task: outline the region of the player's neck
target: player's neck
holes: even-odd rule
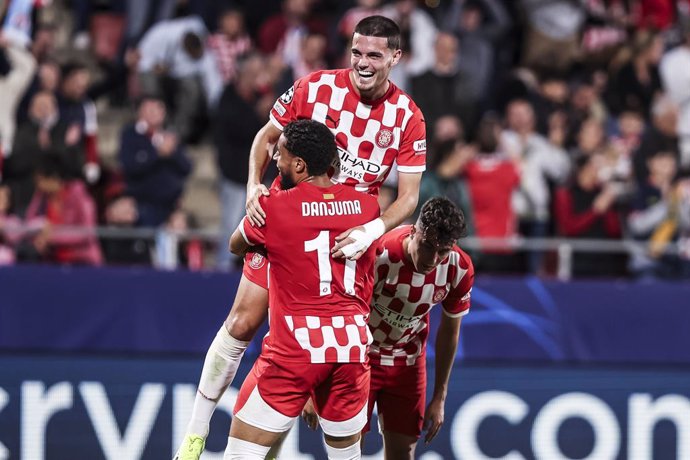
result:
[[[403,239],[402,243],[403,255],[404,261],[413,266],[414,266],[409,249],[409,245],[412,237],[413,236],[409,235]]]
[[[355,83],[353,74],[354,70],[350,69],[348,76],[350,83],[351,88],[358,94],[363,101],[368,102],[375,102],[382,98],[389,91],[391,83],[387,78],[384,85],[372,89],[372,91],[366,93],[362,93]]]
[[[322,175],[318,176],[308,176],[298,182],[298,184],[304,182],[309,183],[317,187],[323,188],[327,188],[332,186],[333,184],[327,175]]]

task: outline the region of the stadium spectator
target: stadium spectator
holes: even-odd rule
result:
[[[294,79],[299,79],[313,72],[327,68],[326,60],[327,40],[325,35],[314,33],[309,33],[303,38],[300,56],[292,65],[292,73]]]
[[[337,26],[336,25],[338,34],[342,40],[343,44],[349,44],[356,25],[360,21],[366,17],[381,14],[381,0],[356,0],[355,5],[345,11],[338,21]]]
[[[582,34],[581,49],[584,61],[605,65],[613,56],[619,47],[624,44],[628,36],[627,29],[632,26],[633,16],[630,2],[622,0],[588,0],[583,4],[588,17]]]
[[[592,117],[587,119],[581,124],[578,132],[577,133],[576,144],[570,152],[570,157],[574,159],[580,156],[589,156],[599,152],[606,146],[606,140],[603,123]]]
[[[39,92],[46,91],[51,93],[56,96],[60,85],[61,77],[61,69],[58,63],[51,58],[40,63],[34,75],[30,85],[25,92],[18,106],[16,120],[19,125],[29,119],[28,111],[30,103],[34,96]]]
[[[83,182],[78,179],[72,181],[63,166],[59,156],[48,154],[41,158],[36,167],[36,190],[26,213],[25,220],[31,226],[32,221],[42,221],[40,232],[32,238],[32,248],[41,260],[63,264],[82,265],[102,265],[102,255],[95,232],[97,221],[95,204],[87,191]]]
[[[224,85],[233,82],[237,76],[238,61],[244,56],[251,52],[253,47],[252,41],[245,28],[243,11],[239,9],[228,9],[223,11],[218,19],[218,28],[217,32],[209,36],[207,43],[209,50],[214,57],[217,65]]]
[[[633,176],[633,155],[640,145],[644,130],[645,124],[643,116],[641,113],[633,111],[627,111],[620,114],[616,119],[612,120],[613,124],[612,128],[614,132],[609,137],[609,143],[611,147],[609,158],[610,167],[603,170],[606,180],[612,179],[624,181],[630,181]]]
[[[517,235],[517,219],[511,203],[512,197],[520,184],[520,158],[512,157],[501,151],[500,139],[501,131],[500,123],[489,114],[480,121],[477,133],[476,145],[478,152],[466,165],[463,171],[469,189],[476,236],[483,238],[501,238],[510,239]],[[515,272],[520,270],[519,262],[511,250],[499,244],[482,248],[477,258],[477,269],[498,272]]]
[[[164,129],[166,112],[164,102],[153,96],[144,96],[139,104],[137,121],[123,128],[120,142],[119,161],[124,173],[127,195],[133,197],[137,205],[137,226],[146,227],[157,227],[165,223],[179,206],[179,200],[183,191],[186,178],[192,169],[183,146],[179,141],[177,135]]]
[[[142,39],[138,47],[140,58],[137,66],[141,87],[144,94],[151,94],[162,98],[172,110],[172,124],[181,140],[186,142],[192,138],[195,124],[205,107],[213,109],[222,90],[222,83],[219,71],[210,52],[205,49],[204,41],[208,31],[200,17],[192,16],[160,22],[150,29]]]
[[[216,264],[218,268],[225,270],[230,268],[231,255],[227,249],[227,240],[245,214],[246,186],[248,178],[247,169],[242,166],[248,163],[250,150],[255,133],[266,123],[267,114],[275,101],[274,93],[261,94],[270,83],[266,78],[265,68],[266,59],[257,53],[246,58],[240,63],[238,76],[235,84],[227,85],[220,100],[213,131],[218,165],[221,175],[220,193],[221,207],[221,221]]]
[[[550,217],[551,197],[549,181],[561,183],[567,179],[570,168],[570,161],[566,152],[535,131],[535,117],[531,104],[524,100],[517,100],[510,103],[506,112],[507,129],[503,131],[500,143],[506,154],[518,160],[521,165],[521,181],[518,193],[514,194],[513,207],[520,221],[521,233],[528,237],[545,237],[548,233],[548,226]],[[539,252],[532,252],[528,259],[528,271],[535,274],[541,269],[542,257]]]
[[[60,119],[55,96],[51,92],[44,91],[36,94],[31,101],[29,109],[29,119],[20,125],[15,137],[15,143],[12,156],[7,161],[5,167],[7,182],[12,191],[13,200],[13,213],[23,217],[34,191],[34,176],[36,165],[41,158],[47,155],[56,155],[60,157],[66,174],[72,179],[81,177],[83,161],[83,152],[80,146],[80,131],[77,125],[69,125]]]
[[[100,176],[100,169],[98,149],[98,132],[97,113],[95,105],[87,95],[91,79],[90,72],[86,66],[75,62],[71,62],[62,67],[62,78],[58,95],[58,105],[61,121],[68,125],[77,132],[80,146],[84,153],[84,163],[80,166],[87,182],[91,184],[96,182]]]
[[[636,192],[631,203],[631,211],[627,218],[627,231],[634,239],[642,242],[651,241],[653,236],[657,233],[657,240],[661,238],[661,230],[665,226],[673,207],[675,179],[677,171],[677,158],[675,153],[671,151],[658,150],[646,159],[648,174],[646,179],[638,184]],[[657,250],[653,251],[649,250],[634,251],[629,263],[631,272],[638,277],[649,277],[672,278],[680,275],[680,260],[677,255],[667,254]],[[678,233],[674,230],[671,235],[665,236],[665,241],[677,240]]]
[[[460,173],[464,166],[474,153],[473,147],[465,143],[463,139],[462,126],[460,120],[454,116],[448,115],[438,119],[434,126],[434,135],[430,145],[428,170],[423,174],[420,189],[419,200],[421,204],[413,216],[414,221],[418,218],[422,205],[435,196],[443,196],[451,200],[463,212],[468,235],[474,235],[473,216],[471,209],[470,194],[465,179],[459,179]]]
[[[678,135],[679,119],[679,110],[677,105],[668,97],[660,97],[655,102],[652,109],[652,123],[647,126],[641,138],[639,146],[635,149],[632,157],[634,177],[637,182],[642,183],[646,182],[648,177],[648,160],[655,154],[660,151],[670,152],[676,155],[679,163],[681,159],[679,153],[680,140]]]
[[[571,145],[577,139],[579,130],[582,128],[584,122],[591,119],[603,124],[608,118],[608,109],[602,99],[597,87],[596,81],[596,72],[590,71],[586,71],[573,78],[571,84],[570,98],[567,111],[567,117],[569,125],[569,135],[568,144]]]
[[[619,114],[626,111],[632,111],[640,113],[648,120],[653,99],[661,92],[661,82],[658,67],[664,51],[664,44],[662,36],[655,32],[642,30],[635,33],[631,47],[622,49],[621,56],[616,58],[612,64],[612,73],[608,89],[609,107],[614,114]]]
[[[282,11],[266,19],[261,25],[258,31],[258,46],[260,51],[265,54],[277,53],[286,65],[293,66],[300,59],[303,39],[311,32],[325,35],[327,31],[326,23],[312,14],[314,0],[282,0]]]
[[[478,108],[476,94],[468,80],[472,77],[460,69],[457,59],[463,59],[462,55],[458,56],[458,40],[454,35],[442,32],[437,35],[435,43],[434,63],[432,68],[420,75],[412,78],[410,82],[411,93],[424,113],[429,126],[433,126],[440,117],[452,114],[460,116],[466,126],[473,121],[473,117]]]
[[[126,0],[127,23],[126,38],[127,43],[131,46],[136,45],[151,25],[173,18],[176,8],[177,0],[154,0],[150,1],[130,0]]]
[[[523,43],[522,64],[528,67],[537,68],[547,67],[553,70],[560,71],[566,71],[579,55],[579,36],[585,20],[585,13],[582,2],[566,0],[520,0],[526,18],[525,31],[526,35]]]
[[[0,47],[4,52],[10,67],[7,73],[0,77],[0,94],[2,94],[2,104],[0,104],[0,181],[2,178],[3,160],[11,154],[16,127],[16,115],[17,107],[26,89],[30,83],[36,64],[34,58],[26,49],[24,44],[18,44],[13,41],[19,39],[9,39],[3,34],[7,34],[7,30],[3,27],[3,31],[0,35]],[[10,20],[9,15],[6,21]]]
[[[684,40],[681,45],[668,51],[663,57],[660,66],[660,72],[664,89],[667,95],[678,107],[680,111],[677,121],[676,133],[680,138],[680,165],[684,172],[690,172],[690,74],[688,70],[690,66],[690,16],[683,20],[681,28]]]
[[[264,245],[270,261],[270,318],[271,330],[261,354],[243,385],[238,396],[225,455],[231,458],[264,459],[269,449],[294,424],[311,395],[324,434],[328,459],[361,458],[360,436],[367,421],[366,412],[370,377],[367,354],[369,332],[365,320],[371,310],[367,300],[371,297],[376,246],[371,246],[355,261],[344,262],[328,257],[328,252],[341,232],[374,219],[380,214],[376,198],[345,185],[331,182],[328,171],[338,154],[334,136],[327,126],[313,120],[298,120],[287,125],[276,146],[277,163],[281,178],[281,190],[261,199],[266,218],[264,225],[255,227],[246,217],[233,234],[230,244],[234,254],[243,255],[251,246]],[[335,219],[318,211],[305,219],[302,203],[356,206],[360,211],[353,214],[344,212]],[[323,346],[314,348],[310,338],[303,334],[309,326],[309,335],[317,335]],[[301,285],[292,282],[295,272],[302,275]],[[313,317],[322,325],[313,327]],[[326,278],[322,275],[326,270],[333,275]],[[218,333],[228,335],[225,326]],[[303,255],[296,258],[295,247]]]
[[[504,6],[500,0],[454,0],[443,20],[444,29],[456,33],[460,40],[459,53],[460,74],[466,75],[469,91],[477,101],[484,101],[493,80],[496,57],[496,49],[510,27],[512,22]]]
[[[560,235],[572,238],[611,239],[621,239],[620,215],[615,208],[616,201],[621,193],[618,184],[611,182],[602,184],[600,170],[605,160],[600,154],[579,157],[576,161],[572,182],[557,189],[554,201],[555,222]],[[618,254],[584,253],[575,253],[573,257],[572,270],[573,276],[618,276],[624,273],[624,259]]]
[[[399,87],[405,91],[410,91],[410,79],[429,70],[434,65],[434,54],[430,52],[434,47],[437,32],[437,28],[430,15],[416,4],[416,0],[396,0],[391,4],[383,7],[381,14],[395,21],[400,28],[403,36],[402,43],[404,51],[400,64],[391,71],[391,80]]]
[[[9,215],[10,203],[10,189],[6,186],[0,186],[0,267],[14,264],[16,259],[15,251],[11,240],[7,233],[11,234],[13,225],[18,228],[20,224],[20,220],[14,216]]]

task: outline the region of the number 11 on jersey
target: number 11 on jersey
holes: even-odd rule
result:
[[[316,251],[318,264],[320,284],[319,285],[319,296],[331,295],[332,274],[330,248],[330,231],[321,231],[316,238],[304,242],[304,249],[306,253]],[[355,283],[356,261],[346,259],[345,263],[343,284],[346,294],[351,295],[355,294],[354,287]]]

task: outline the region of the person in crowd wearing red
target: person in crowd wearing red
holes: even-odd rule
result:
[[[96,207],[82,180],[70,180],[59,157],[52,155],[46,155],[40,159],[36,169],[36,190],[26,213],[25,220],[29,225],[38,218],[44,221],[40,232],[32,239],[33,247],[43,260],[64,264],[85,265],[102,265],[101,250],[94,230],[97,224]]]
[[[520,175],[519,158],[508,156],[500,150],[500,123],[491,116],[485,116],[480,122],[477,135],[477,148],[479,152],[465,165],[464,174],[469,188],[476,236],[483,238],[511,238],[516,236],[518,228],[517,219],[511,204],[513,194],[520,186]],[[484,270],[513,272],[519,270],[519,265],[515,257],[505,246],[494,246],[483,247],[477,261],[478,269]]]
[[[560,235],[573,238],[608,239],[621,239],[621,226],[620,217],[615,207],[616,202],[621,192],[620,183],[602,183],[600,171],[604,164],[604,159],[600,154],[577,157],[573,179],[570,184],[559,188],[555,195],[554,211],[557,229]],[[614,276],[622,274],[624,270],[624,262],[619,255],[588,253],[576,253],[573,258],[572,276]]]

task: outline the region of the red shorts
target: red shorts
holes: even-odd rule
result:
[[[422,430],[425,409],[426,389],[426,366],[425,359],[419,358],[414,366],[391,366],[371,365],[371,383],[369,396],[367,424],[363,432],[369,431],[372,412],[376,403],[380,428],[383,431],[388,431],[419,438]]]
[[[250,252],[246,254],[243,267],[243,276],[255,284],[267,290],[268,290],[268,266],[269,264],[267,258],[262,254],[258,252]]]
[[[309,397],[312,397],[315,409],[318,415],[321,427],[326,434],[337,437],[349,436],[361,432],[366,423],[368,393],[370,384],[370,372],[368,363],[331,363],[315,364],[278,361],[259,356],[250,373],[245,380],[239,392],[234,409],[234,415],[244,422],[269,432],[280,432],[287,431],[301,413]]]

